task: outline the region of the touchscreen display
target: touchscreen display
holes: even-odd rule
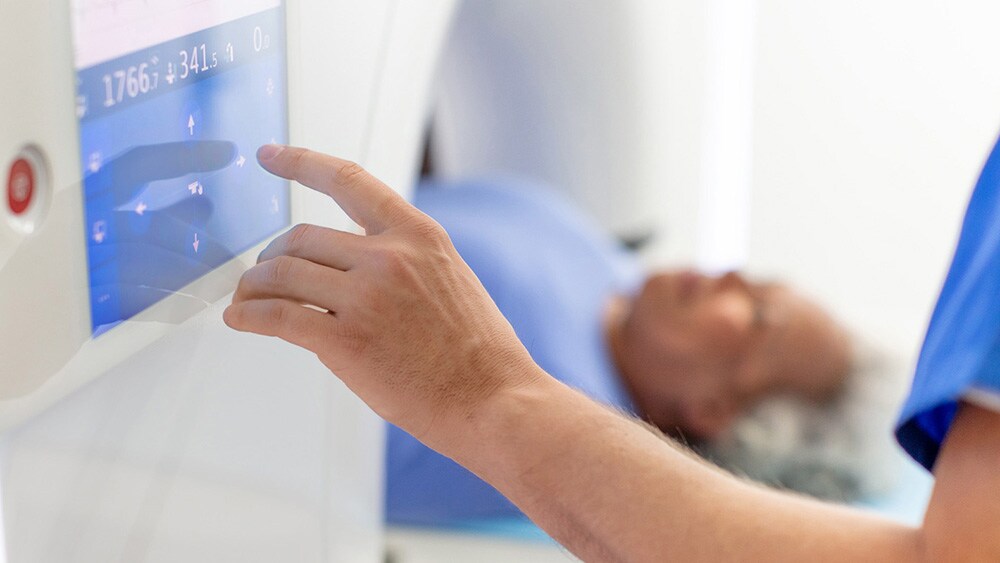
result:
[[[73,0],[78,95],[76,100],[80,139],[91,306],[92,329],[95,336],[132,317],[289,225],[288,183],[263,172],[254,158],[259,145],[287,142],[286,61],[284,6],[280,0]]]

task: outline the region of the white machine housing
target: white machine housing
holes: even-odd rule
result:
[[[0,482],[6,558],[11,561],[275,561],[374,561],[382,559],[382,423],[311,355],[276,341],[233,333],[221,323],[221,312],[238,279],[264,245],[259,245],[183,289],[201,304],[174,295],[96,339],[91,337],[70,8],[67,1],[1,0],[0,9],[0,70],[5,86],[0,93],[0,176],[26,149],[37,169],[36,199],[26,216],[16,217],[4,205],[0,211]],[[405,194],[412,186],[422,142],[432,75],[454,6],[454,0],[420,2],[286,0],[290,142],[358,161]],[[291,223],[308,222],[349,229],[353,226],[333,203],[312,191],[292,187]],[[95,3],[96,9],[131,9],[129,1]]]

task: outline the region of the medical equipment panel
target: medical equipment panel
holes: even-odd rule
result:
[[[85,215],[92,329],[96,335],[125,321],[289,225],[288,183],[266,173],[255,163],[254,152],[264,143],[287,143],[287,121],[284,8],[280,2],[267,2],[259,12],[241,8],[216,10],[215,17],[200,14],[203,6],[168,5],[150,10],[132,34],[117,27],[105,28],[86,9],[87,1],[76,0],[75,51],[78,68],[76,110],[79,119]],[[152,36],[159,42],[136,50]],[[97,61],[110,54],[115,58]]]
[[[260,144],[288,142],[357,161],[405,195],[411,188],[429,103],[431,77],[455,2],[450,0],[410,3],[386,0],[0,0],[0,76],[11,78],[0,91],[0,455],[4,557],[7,561],[275,561],[376,561],[382,558],[382,422],[312,355],[280,341],[237,333],[224,325],[221,314],[240,278],[270,239],[292,223],[307,222],[345,230],[356,228],[328,197],[264,174],[254,156]]]

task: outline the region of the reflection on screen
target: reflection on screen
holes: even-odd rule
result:
[[[128,21],[100,27],[102,15],[90,0],[76,0],[76,44],[78,68],[77,111],[80,123],[92,323],[95,336],[132,317],[289,225],[287,182],[268,175],[256,164],[255,151],[261,144],[287,141],[284,7],[275,0],[260,10],[261,2],[198,1],[201,16],[193,21],[188,10],[176,10],[190,0],[139,3],[144,11]],[[248,4],[257,4],[257,11],[248,13]],[[142,25],[156,27],[142,34]]]

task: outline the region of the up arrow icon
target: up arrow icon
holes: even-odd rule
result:
[[[192,114],[189,117],[188,126],[191,137],[192,136],[194,135],[195,121]]]

